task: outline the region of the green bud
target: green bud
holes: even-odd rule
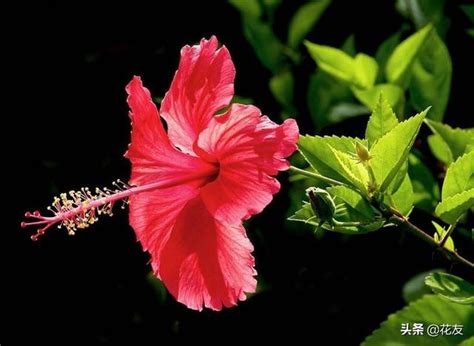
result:
[[[305,191],[308,197],[314,214],[320,221],[320,226],[325,222],[327,222],[333,226],[333,219],[335,215],[336,211],[336,206],[332,197],[326,190],[319,188],[314,187],[310,187]]]

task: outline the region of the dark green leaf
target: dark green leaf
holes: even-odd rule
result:
[[[257,19],[261,17],[262,13],[262,9],[260,5],[258,0],[229,0],[229,3],[236,8],[240,12],[243,17],[249,18],[253,18]]]
[[[274,73],[276,73],[281,68],[285,61],[284,51],[284,47],[280,40],[276,37],[268,23],[261,22],[260,20],[255,20],[251,18],[244,19],[243,23],[244,27],[244,33],[246,38],[252,46],[257,56],[264,66]]]
[[[288,46],[293,49],[297,49],[298,47],[306,36],[312,29],[326,9],[331,2],[331,0],[320,0],[318,1],[311,1],[301,6],[296,12],[290,22],[288,32]]]
[[[474,304],[474,285],[466,281],[461,278],[454,275],[438,272],[434,272],[436,273],[432,273],[426,277],[425,282],[433,291],[435,293],[453,302],[460,304]]]
[[[440,199],[440,189],[430,169],[414,154],[409,154],[409,164],[408,171],[412,182],[414,194],[414,203],[417,207],[430,213],[433,212]]]
[[[401,38],[401,32],[397,32],[392,35],[383,42],[379,47],[375,55],[375,58],[378,63],[379,67],[379,77],[381,77],[385,70],[387,62],[390,56],[400,42]]]
[[[443,272],[443,269],[436,269],[420,273],[414,276],[407,281],[404,285],[402,289],[402,294],[406,304],[419,299],[426,294],[431,294],[432,292],[430,288],[425,285],[425,278],[430,274],[434,272]]]
[[[314,123],[316,128],[320,129],[330,124],[339,120],[336,115],[334,118],[330,116],[333,107],[342,102],[346,103],[351,101],[352,97],[351,92],[348,86],[326,73],[320,70],[311,76],[307,96],[308,106]]]
[[[452,71],[452,65],[449,53],[443,41],[440,39],[435,30],[432,30],[412,68],[412,79],[409,87],[412,104],[417,111],[424,109],[429,106],[433,106],[429,114],[429,118],[439,121],[443,119],[445,110],[448,102],[450,92]]]
[[[283,71],[275,75],[270,79],[269,84],[270,89],[272,93],[275,98],[284,108],[286,110],[290,112],[294,112],[293,101],[294,79],[292,72],[289,70],[283,70]]]
[[[465,13],[472,23],[474,23],[474,5],[469,5],[465,4],[460,6],[464,13]]]
[[[146,277],[146,281],[150,284],[152,288],[155,293],[157,299],[160,304],[164,304],[166,300],[167,296],[167,291],[164,285],[161,280],[158,279],[153,273],[154,272],[149,272]]]

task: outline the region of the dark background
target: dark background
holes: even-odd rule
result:
[[[255,104],[278,122],[280,109],[268,91],[269,72],[263,69],[242,34],[239,14],[224,1],[179,1],[129,2],[125,4],[87,1],[25,3],[3,13],[13,21],[3,31],[6,62],[4,68],[3,144],[5,183],[2,240],[2,290],[0,340],[1,345],[32,343],[39,344],[160,344],[171,338],[188,338],[212,340],[259,337],[266,340],[288,336],[294,340],[311,340],[316,344],[330,344],[357,345],[390,314],[404,305],[400,292],[404,282],[418,272],[440,267],[465,275],[459,267],[452,268],[426,245],[394,228],[363,236],[350,238],[330,233],[322,240],[316,240],[309,230],[291,231],[283,218],[288,207],[286,175],[282,173],[283,190],[262,214],[253,218],[248,233],[254,245],[258,272],[268,289],[236,307],[219,312],[189,310],[169,296],[162,304],[146,278],[150,265],[127,221],[127,212],[118,208],[113,218],[102,218],[100,223],[72,237],[61,231],[52,230],[38,242],[30,242],[30,232],[19,229],[24,211],[44,208],[56,193],[84,186],[104,186],[117,178],[128,179],[130,166],[122,156],[127,146],[130,131],[124,87],[134,74],[139,74],[155,96],[163,96],[177,67],[180,48],[214,34],[230,49],[237,71],[236,94],[254,98]],[[339,46],[349,34],[355,33],[358,50],[372,55],[381,42],[400,27],[404,19],[397,14],[391,1],[339,1],[335,0],[309,38],[320,43]],[[472,73],[472,42],[465,33],[466,19],[452,1],[446,10],[453,21],[447,39],[454,66],[452,97],[448,109],[447,123],[466,127],[474,113],[467,113],[471,92],[463,83],[468,73]],[[287,1],[277,13],[278,32],[284,35],[290,15],[300,2]],[[326,133],[361,134],[365,118],[326,129]],[[302,114],[298,120],[302,133],[313,133],[311,122]],[[302,68],[308,75],[315,67],[306,55]],[[422,225],[430,224],[427,216],[415,214],[415,221]],[[305,91],[303,83],[296,88],[303,95]]]

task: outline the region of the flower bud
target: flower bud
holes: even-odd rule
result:
[[[335,215],[336,211],[336,206],[332,197],[326,190],[319,188],[314,187],[310,187],[305,191],[309,199],[313,212],[317,218],[319,218],[321,225],[326,222],[333,224],[333,219]]]

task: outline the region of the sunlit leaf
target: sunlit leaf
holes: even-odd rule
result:
[[[438,158],[441,157],[451,159],[451,161],[447,162],[443,160],[442,161],[449,164],[464,154],[474,149],[474,128],[465,129],[453,128],[448,125],[437,122],[427,118],[426,122],[434,134],[438,135],[440,137],[431,137],[430,147]],[[444,153],[446,146],[449,147],[450,155]],[[440,143],[440,138],[447,145],[443,147]]]
[[[367,189],[369,178],[367,170],[362,163],[358,163],[354,157],[345,152],[340,151],[330,147],[333,153],[336,158],[339,167],[338,171],[355,187],[361,191],[367,194]]]
[[[434,235],[434,239],[439,245],[447,235],[448,232],[441,226],[437,223],[433,221],[432,222],[433,226],[434,225],[436,231]],[[444,247],[450,251],[454,252],[455,251],[455,247],[453,239],[452,239],[450,235],[446,240],[444,244]]]
[[[444,199],[440,202],[436,208],[435,213],[444,221],[449,224],[454,224],[458,219],[461,215],[474,206],[474,187],[472,189],[462,192],[448,198]]]
[[[425,42],[430,33],[433,29],[431,25],[428,25],[403,41],[397,46],[387,61],[386,70],[386,74],[388,81],[398,85],[404,89],[408,86],[411,75],[412,66]]]
[[[403,346],[438,345],[457,345],[474,333],[474,311],[472,306],[463,305],[454,303],[435,295],[426,295],[420,299],[411,303],[406,307],[399,311],[389,316],[387,320],[381,324],[380,328],[376,330],[369,336],[365,340],[361,345],[364,346]],[[439,325],[445,324],[463,326],[463,331],[462,335],[443,335],[439,334],[436,338],[429,336],[426,332],[421,335],[402,335],[401,330],[402,325],[407,323],[411,326],[415,323],[422,323],[425,328],[432,324]]]
[[[304,41],[309,53],[320,69],[338,79],[347,83],[351,83],[353,78],[354,70],[354,59],[342,50],[333,47],[315,44],[308,41]]]
[[[366,90],[354,87],[351,89],[355,97],[363,104],[369,109],[374,109],[379,99],[380,94],[383,93],[390,106],[393,108],[396,108],[398,104],[402,101],[404,96],[401,88],[396,85],[392,84],[377,84],[371,88]]]
[[[368,55],[362,53],[358,53],[354,60],[354,71],[353,82],[357,87],[361,87],[365,89],[369,89],[373,87],[378,73],[378,65],[375,59]]]
[[[369,119],[365,134],[365,138],[369,141],[369,146],[372,146],[378,139],[382,137],[388,132],[394,128],[398,123],[397,118],[392,109],[389,103],[385,97],[383,92],[381,92],[378,100]]]
[[[451,197],[457,194],[474,188],[474,150],[469,153],[465,154],[457,159],[455,162],[450,165],[446,173],[445,179],[443,183],[442,192],[442,200]]]
[[[371,151],[372,158],[371,163],[375,177],[381,191],[384,192],[395,177],[399,170],[406,160],[412,146],[417,135],[423,120],[428,110],[425,111],[399,124],[381,138],[372,146]]]
[[[401,183],[395,191],[391,192],[388,197],[389,205],[390,205],[397,210],[403,215],[408,215],[412,209],[414,201],[413,190],[410,178],[406,173]]]
[[[305,158],[308,163],[323,175],[344,182],[351,184],[351,181],[341,172],[339,163],[332,150],[335,149],[344,153],[354,153],[356,141],[367,146],[366,141],[355,138],[330,136],[311,136],[308,135],[300,137],[298,144],[299,149],[301,153]]]

